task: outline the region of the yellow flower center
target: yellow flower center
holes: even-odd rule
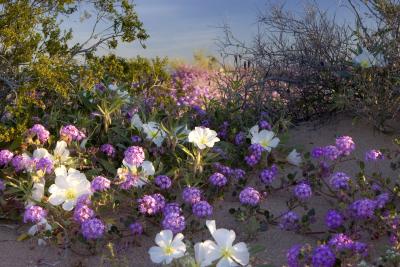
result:
[[[77,194],[76,191],[77,190],[72,189],[68,189],[65,195],[66,197],[66,199],[71,200],[75,199]]]
[[[230,248],[224,248],[223,250],[222,248],[221,255],[223,258],[230,258],[232,256],[232,252]]]
[[[150,135],[153,139],[157,137],[158,133],[158,131],[152,131],[151,130]]]
[[[175,250],[172,246],[169,245],[164,248],[164,253],[167,255],[171,255]]]
[[[269,141],[268,140],[264,140],[262,141],[261,141],[260,145],[264,147],[264,148],[268,146],[269,145]]]
[[[204,145],[207,144],[207,138],[205,136],[201,136],[203,137],[200,137],[199,143]]]

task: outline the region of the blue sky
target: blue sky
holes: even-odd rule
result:
[[[230,25],[235,35],[241,40],[250,41],[257,28],[255,23],[257,15],[260,10],[265,10],[267,1],[263,0],[136,0],[136,9],[150,37],[145,43],[148,48],[144,49],[137,43],[123,44],[113,53],[125,57],[134,57],[138,55],[152,57],[156,56],[178,58],[191,59],[194,51],[199,50],[212,54],[217,54],[215,39],[221,36],[221,31],[218,27],[225,23]],[[342,20],[351,17],[350,12],[343,4],[344,0],[315,0],[323,9],[336,14]],[[90,23],[80,23],[78,18],[72,21],[70,19],[66,25],[72,27],[75,33],[75,40],[80,41],[90,33]],[[284,1],[274,0],[271,2],[285,3],[286,7],[296,12],[301,12],[306,0],[288,0]],[[111,52],[103,49],[100,54]]]

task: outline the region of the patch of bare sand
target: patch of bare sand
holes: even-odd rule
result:
[[[39,247],[32,241],[19,242],[15,241],[21,231],[0,227],[0,266],[117,266],[155,266],[149,260],[147,252],[148,248],[153,245],[153,241],[156,229],[148,231],[148,235],[143,236],[135,240],[135,245],[131,245],[133,239],[123,240],[114,245],[119,261],[112,264],[108,257],[109,253],[105,253],[101,256],[86,256],[78,255],[72,252],[52,247]],[[391,148],[393,136],[386,135],[376,131],[368,124],[362,121],[354,122],[350,118],[340,117],[327,121],[323,124],[310,122],[299,125],[289,131],[289,144],[308,152],[313,146],[320,146],[334,143],[335,137],[342,135],[348,135],[353,137],[357,147],[355,155],[362,160],[366,151],[373,148]],[[264,246],[265,250],[257,255],[259,262],[272,264],[274,266],[283,266],[286,261],[285,255],[288,248],[297,243],[306,243],[314,244],[319,239],[317,235],[302,236],[295,233],[282,231],[274,227],[270,227],[267,231],[259,233],[254,240],[249,241],[250,244],[259,244]],[[230,208],[239,206],[238,200],[227,195],[227,201],[217,203],[214,208],[217,226],[235,230],[237,234],[237,240],[246,241],[245,230],[247,223],[238,223],[229,212]],[[290,192],[283,192],[268,196],[263,205],[276,215],[286,211],[286,201]],[[324,230],[323,219],[325,212],[331,206],[319,197],[314,197],[309,206],[315,208],[317,216],[317,221],[312,227],[312,231]],[[354,167],[354,162],[347,162],[340,166],[340,170],[353,176],[359,168]],[[398,177],[389,167],[389,163],[385,162],[379,165],[380,170],[388,177]],[[371,243],[372,251],[377,252],[381,251],[384,246],[384,241]],[[195,235],[195,241],[211,237],[205,232]],[[257,183],[258,177],[247,177]],[[305,212],[301,208],[300,213]]]

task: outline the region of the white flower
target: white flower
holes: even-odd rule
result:
[[[289,154],[287,157],[287,161],[291,164],[296,166],[300,166],[302,162],[302,159],[301,154],[296,151],[296,149],[293,149]]]
[[[46,180],[42,179],[40,181],[33,184],[32,195],[33,196],[31,196],[33,200],[40,202],[44,195],[45,181]]]
[[[216,225],[214,220],[211,221],[207,220],[206,224],[209,230],[215,241],[206,241],[207,261],[205,264],[219,260],[216,266],[219,267],[226,267],[242,265],[243,267],[249,263],[249,252],[246,244],[242,242],[233,245],[236,235],[234,231],[221,228],[222,229],[216,229]]]
[[[140,130],[142,129],[143,123],[140,118],[138,114],[137,113],[135,114],[134,115],[131,120],[131,126]]]
[[[64,141],[58,141],[54,150],[54,157],[56,162],[60,164],[62,164],[68,160],[69,158],[70,153],[68,149],[67,148],[67,143]]]
[[[271,131],[265,130],[258,131],[258,127],[255,126],[250,129],[251,141],[252,144],[259,144],[267,150],[267,151],[271,151],[272,148],[274,148],[279,144],[280,140],[279,138],[275,137],[275,133]]]
[[[39,148],[35,150],[34,149],[33,155],[33,159],[35,160],[39,160],[43,158],[48,158],[52,160],[53,160],[53,156],[45,149],[43,148]]]
[[[184,237],[180,232],[173,239],[173,234],[171,230],[164,230],[156,235],[155,242],[158,246],[154,246],[150,248],[148,252],[153,263],[157,263],[170,264],[173,260],[181,257],[185,255],[186,249],[186,245],[182,241]]]
[[[117,84],[116,83],[112,83],[108,85],[108,89],[112,91],[116,91],[118,88]]]
[[[145,132],[147,136],[146,138],[150,140],[158,146],[156,147],[160,147],[162,144],[165,138],[166,134],[160,127],[158,123],[154,122],[149,122],[147,123],[142,125],[143,131]]]
[[[139,178],[134,181],[133,187],[141,187],[147,184],[148,182],[148,177],[155,174],[155,169],[153,164],[149,161],[145,161],[139,166],[129,165],[124,159],[123,163],[124,167],[118,168],[117,173],[117,174],[119,178],[123,183],[126,179],[128,174],[130,174],[134,176],[138,176]]]
[[[254,135],[258,134],[259,130],[259,126],[257,125],[253,126],[249,131],[250,137],[251,139]]]
[[[217,137],[217,133],[215,131],[208,128],[202,127],[195,127],[195,129],[190,132],[188,136],[188,141],[195,144],[199,149],[203,149],[207,147],[213,147],[215,143],[220,141],[221,140]]]
[[[205,267],[211,265],[212,263],[207,256],[207,254],[210,250],[208,249],[211,247],[213,247],[214,242],[209,240],[206,241],[197,243],[194,246],[195,257],[196,265],[200,267]]]
[[[78,198],[83,195],[87,194],[91,194],[91,186],[85,175],[77,170],[70,168],[67,173],[66,166],[62,166],[55,169],[56,178],[55,179],[55,184],[51,185],[49,189],[51,196],[49,197],[49,201],[51,204],[56,206],[62,204],[63,209],[69,211],[73,209],[75,205]]]
[[[32,236],[34,236],[36,233],[44,231],[51,231],[52,229],[51,225],[48,223],[46,219],[42,218],[38,223],[34,225],[28,230],[28,234]]]

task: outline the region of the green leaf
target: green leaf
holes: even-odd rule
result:
[[[97,159],[103,167],[106,170],[111,174],[116,175],[117,172],[115,167],[109,162],[108,161],[101,158],[97,158]]]

